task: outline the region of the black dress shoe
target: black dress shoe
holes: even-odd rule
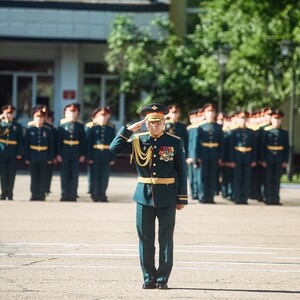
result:
[[[158,283],[157,286],[158,289],[168,289],[168,284],[166,283]]]
[[[144,289],[156,289],[157,287],[156,283],[146,283],[148,284],[144,283],[142,287]]]

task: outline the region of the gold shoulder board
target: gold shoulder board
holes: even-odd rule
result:
[[[94,122],[90,121],[91,122],[88,122],[85,126],[89,128],[92,128],[94,126]]]
[[[166,134],[180,140],[181,138],[180,137],[170,133],[166,132]]]

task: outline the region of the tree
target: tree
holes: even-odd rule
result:
[[[175,35],[173,25],[168,21],[156,19],[145,29],[138,28],[130,18],[120,17],[115,20],[111,36],[108,41],[109,50],[106,57],[110,71],[119,73],[123,80],[122,91],[131,91],[144,90],[148,95],[147,101],[157,101],[167,104],[174,102],[181,104],[185,112],[190,109],[201,106],[205,101],[217,102],[219,72],[216,53],[219,47],[225,45],[230,46],[231,50],[227,66],[224,87],[225,110],[235,110],[241,108],[253,110],[266,106],[278,107],[290,96],[292,88],[292,60],[284,59],[280,55],[279,41],[287,38],[296,44],[300,42],[300,6],[297,1],[287,0],[207,0],[200,3],[203,12],[199,17],[199,22],[193,34],[187,36],[182,40]],[[299,48],[295,48],[293,62],[298,62]]]

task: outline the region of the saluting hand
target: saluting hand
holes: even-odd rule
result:
[[[145,122],[145,118],[144,120],[136,122],[137,123],[134,123],[126,128],[129,130],[135,132],[139,130]]]

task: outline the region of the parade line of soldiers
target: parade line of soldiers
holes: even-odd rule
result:
[[[287,167],[289,150],[288,133],[281,126],[283,115],[282,111],[266,108],[251,114],[243,110],[228,116],[219,113],[217,116],[215,105],[208,103],[202,107],[189,112],[189,127],[179,121],[181,112],[179,106],[175,104],[169,106],[169,112],[166,118],[165,131],[175,135],[182,139],[185,148],[191,194],[192,198],[200,203],[215,203],[214,199],[215,195],[220,194],[225,198],[237,204],[247,204],[249,199],[255,199],[264,202],[269,205],[280,205],[280,180],[283,170]],[[91,197],[94,202],[108,202],[106,192],[108,185],[110,170],[115,160],[114,154],[109,151],[109,146],[116,134],[115,126],[110,122],[111,111],[109,107],[99,107],[94,110],[91,117],[91,121],[84,125],[77,119],[81,109],[79,103],[72,103],[65,106],[64,111],[65,117],[60,120],[58,128],[53,126],[53,112],[43,105],[38,105],[32,109],[32,121],[29,122],[24,134],[21,125],[13,119],[15,108],[11,105],[6,105],[1,108],[0,122],[0,156],[1,200],[13,200],[13,190],[18,160],[24,159],[29,168],[31,180],[30,186],[31,196],[30,200],[44,200],[50,192],[51,181],[54,165],[59,163],[61,175],[61,201],[76,201],[78,197],[77,193],[80,163],[87,162],[87,173]]]

